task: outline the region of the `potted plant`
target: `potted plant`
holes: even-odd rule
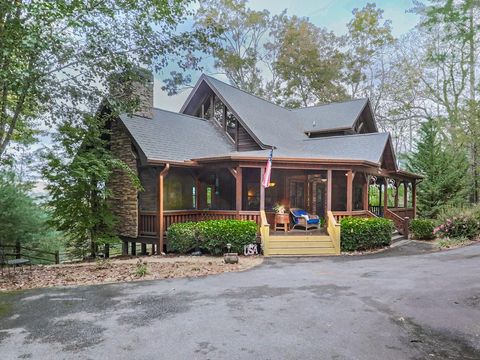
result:
[[[275,219],[274,230],[281,230],[285,231],[285,232],[289,230],[290,217],[289,216],[287,212],[286,214],[286,207],[283,205],[278,203],[273,206],[273,210],[275,211]]]
[[[286,210],[286,207],[284,205],[277,203],[273,206],[273,210],[274,210],[276,214],[285,214]]]

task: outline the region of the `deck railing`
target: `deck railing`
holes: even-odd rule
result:
[[[328,221],[327,227],[327,231],[331,239],[335,249],[336,255],[340,254],[341,248],[341,227],[339,223],[337,221],[336,217],[332,211],[328,211],[327,213]]]
[[[332,215],[335,219],[337,223],[341,223],[340,222],[343,218],[350,217],[375,217],[375,214],[367,210],[356,210],[351,212],[347,211],[331,211]]]
[[[164,212],[164,230],[166,231],[170,225],[177,223],[192,222],[211,220],[233,219],[253,221],[260,225],[261,220],[259,211],[247,211],[225,210],[168,210]],[[140,212],[139,227],[139,236],[158,236],[158,223],[157,212],[145,212]]]
[[[400,216],[396,213],[391,210],[393,209],[387,209],[384,214],[386,219],[392,220],[397,231],[405,237],[408,238],[409,234],[410,217],[402,217]]]

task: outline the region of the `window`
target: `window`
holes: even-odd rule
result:
[[[195,203],[193,193],[194,193],[195,183],[194,179],[191,174],[190,171],[182,169],[172,169],[166,177],[164,184],[164,197],[165,195],[164,206],[165,210],[178,210],[195,209]]]
[[[231,139],[235,141],[236,139],[237,120],[233,114],[229,111],[227,109],[226,118],[226,130],[227,134],[231,137]]]
[[[290,186],[290,207],[297,208],[304,208],[305,206],[305,184],[302,180],[302,182],[298,181],[291,181]]]
[[[210,186],[208,186],[206,190],[206,203],[207,209],[210,209],[212,206],[212,187]]]
[[[214,119],[223,129],[224,125],[224,106],[223,104],[218,97],[215,97],[214,106]]]

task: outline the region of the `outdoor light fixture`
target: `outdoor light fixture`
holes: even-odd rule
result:
[[[274,182],[270,182],[269,185],[269,187],[273,187],[277,184]]]

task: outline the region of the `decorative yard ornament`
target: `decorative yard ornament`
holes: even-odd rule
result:
[[[258,249],[257,244],[249,244],[244,246],[244,254],[245,256],[258,255]]]
[[[370,182],[372,185],[376,185],[377,181],[377,177],[375,176],[371,176],[370,181]]]

